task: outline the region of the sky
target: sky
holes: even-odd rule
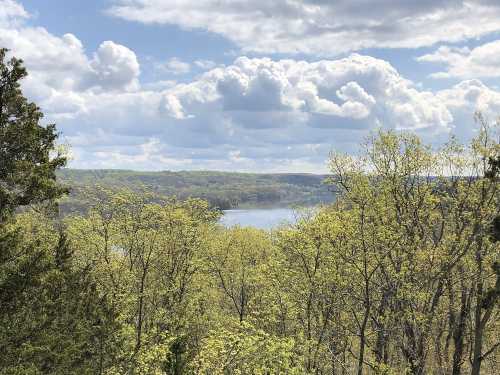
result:
[[[254,172],[326,172],[328,155],[332,150],[354,154],[361,151],[364,139],[379,128],[416,133],[426,142],[436,146],[445,142],[453,135],[463,142],[470,140],[478,131],[472,115],[479,110],[493,122],[500,113],[500,1],[492,0],[178,0],[0,0],[0,47],[8,47],[10,55],[23,59],[30,75],[22,82],[23,93],[42,108],[45,123],[56,123],[60,133],[60,142],[70,149],[70,168],[113,168],[143,170],[216,170]]]

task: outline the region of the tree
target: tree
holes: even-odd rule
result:
[[[279,332],[286,337],[294,337],[296,349],[300,356],[305,373],[336,374],[339,368],[343,370],[350,366],[344,362],[344,355],[349,345],[347,332],[350,328],[343,318],[349,308],[344,297],[352,280],[349,276],[350,268],[342,262],[341,253],[346,251],[346,242],[353,232],[348,216],[333,209],[320,211],[312,218],[304,218],[293,228],[284,228],[278,232],[276,241],[279,253],[270,273],[276,287],[276,303],[279,307]]]
[[[1,296],[2,306],[0,318],[0,374],[103,374],[105,369],[110,366],[110,361],[116,358],[114,353],[118,347],[116,312],[110,309],[105,295],[98,292],[96,283],[89,268],[80,266],[74,262],[71,244],[64,233],[54,227],[53,223],[40,213],[29,212],[16,216],[16,222],[10,224],[8,229],[19,233],[20,239],[16,244],[16,250],[24,250],[24,257],[34,262],[18,262],[22,267],[15,267],[17,263],[11,263],[7,274]],[[28,273],[28,265],[37,268],[37,272]]]
[[[271,244],[265,232],[251,228],[237,228],[222,229],[216,232],[210,242],[210,247],[207,253],[207,271],[212,277],[215,288],[221,291],[221,305],[227,305],[224,313],[230,316],[234,316],[240,323],[249,318],[254,318],[265,311],[258,303],[264,288],[261,278],[263,272],[262,268],[268,260]]]
[[[114,313],[108,310],[105,296],[98,294],[89,269],[79,268],[74,264],[71,247],[62,228],[54,220],[53,212],[44,208],[57,208],[56,200],[67,190],[56,182],[55,171],[65,165],[66,158],[56,150],[57,133],[54,124],[45,126],[40,123],[43,115],[39,108],[24,97],[19,83],[27,74],[21,60],[14,58],[6,61],[7,49],[0,49],[0,349],[0,374],[102,374],[105,365],[102,354],[113,350],[113,345],[106,346],[107,338],[112,335],[110,329],[114,323]],[[29,207],[43,205],[39,212],[30,211]],[[18,214],[18,208],[23,208],[24,213]]]
[[[371,349],[375,358],[366,357],[366,363],[375,368],[391,367],[396,371],[406,370],[413,374],[422,374],[430,370],[430,358],[434,356],[443,371],[460,375],[468,345],[473,369],[476,358],[485,358],[493,352],[488,349],[484,355],[480,349],[485,341],[491,342],[496,328],[487,325],[495,307],[481,308],[485,289],[495,283],[489,270],[498,254],[498,246],[487,239],[491,222],[498,213],[499,201],[498,183],[484,178],[485,162],[499,144],[490,140],[483,129],[467,150],[453,141],[436,151],[425,145],[416,135],[381,132],[369,140],[363,155],[355,158],[336,154],[332,155],[331,162],[335,185],[340,190],[345,209],[353,212],[358,219],[353,240],[359,242],[357,253],[363,255],[358,267],[362,272],[365,267],[375,273],[360,272],[359,279],[372,282],[377,287],[358,298],[370,316],[372,331],[364,335],[364,345],[360,345],[360,359],[362,346]],[[355,251],[345,263],[356,263]],[[446,354],[450,350],[454,351],[450,360]]]
[[[65,164],[65,158],[60,155],[52,156],[57,136],[53,124],[46,127],[39,124],[42,114],[36,105],[30,102],[24,97],[20,88],[20,80],[27,75],[21,60],[13,58],[6,62],[7,49],[0,49],[0,307],[0,320],[2,324],[1,330],[7,335],[12,333],[13,337],[1,336],[15,341],[10,345],[21,346],[30,338],[21,336],[8,322],[12,317],[23,312],[23,299],[37,288],[50,268],[46,248],[33,243],[29,244],[23,243],[22,229],[15,224],[14,212],[18,207],[43,202],[52,202],[65,191],[56,183],[55,170]]]
[[[216,330],[210,331],[207,337],[203,339],[199,352],[191,364],[191,373],[200,374],[215,374],[219,375],[232,374],[303,374],[304,370],[297,363],[293,350],[293,338],[279,338],[256,328],[247,322],[240,322],[235,325],[229,324]]]
[[[12,58],[6,62],[7,49],[0,49],[0,223],[4,221],[20,206],[25,206],[36,203],[51,201],[61,196],[66,190],[57,183],[55,174],[56,170],[65,165],[66,159],[62,154],[57,152],[55,143],[58,136],[54,124],[44,126],[40,124],[43,115],[39,108],[23,96],[19,82],[28,75],[22,64],[22,60]]]
[[[500,261],[496,258],[491,265],[492,272],[496,279],[495,283],[489,288],[484,288],[483,280],[479,279],[476,284],[477,295],[476,300],[476,307],[474,317],[475,326],[474,333],[474,350],[472,364],[472,375],[479,375],[482,363],[485,359],[496,351],[500,345],[500,341],[496,342],[483,354],[483,342],[485,334],[485,328],[492,316],[500,297]],[[493,154],[485,156],[488,163],[484,175],[488,179],[494,184],[498,184],[498,180],[500,176],[500,148],[493,149]],[[500,243],[500,215],[498,213],[490,223],[489,240],[495,244]],[[476,260],[480,272],[483,272],[483,260],[484,254],[477,253]]]
[[[68,219],[68,232],[75,245],[77,259],[82,264],[92,264],[98,290],[108,295],[110,306],[119,313],[119,319],[122,323],[123,340],[120,350],[120,357],[115,360],[113,371],[118,373],[151,374],[158,373],[181,374],[192,357],[199,337],[203,331],[197,323],[205,318],[199,308],[207,303],[199,291],[204,289],[199,283],[206,277],[200,277],[201,261],[205,255],[207,231],[217,222],[220,213],[211,209],[207,202],[195,199],[185,201],[153,199],[152,195],[135,193],[125,190],[115,192],[103,190],[95,194],[94,202],[87,217],[76,217]]]

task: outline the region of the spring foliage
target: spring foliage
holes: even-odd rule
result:
[[[221,214],[201,199],[179,200],[125,190],[92,189],[86,199],[89,212],[60,218],[50,209],[64,190],[57,183],[54,171],[64,163],[64,157],[52,152],[57,135],[53,126],[40,126],[41,112],[22,97],[17,81],[26,75],[18,59],[4,64],[5,50],[1,60],[0,188],[0,374],[373,374],[495,374],[499,364],[499,215],[498,164],[500,148],[482,116],[476,118],[483,128],[470,145],[464,146],[453,140],[438,150],[429,148],[415,135],[379,131],[366,141],[363,154],[356,157],[334,153],[330,156],[331,182],[339,199],[292,225],[267,232],[251,228],[223,228],[218,222]],[[29,136],[21,140],[12,135],[26,131]]]

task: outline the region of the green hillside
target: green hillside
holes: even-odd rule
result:
[[[63,206],[78,205],[82,190],[91,189],[96,186],[100,186],[108,188],[121,188],[125,187],[135,190],[144,188],[162,196],[175,196],[180,199],[194,197],[206,199],[214,206],[224,209],[242,207],[246,208],[257,207],[280,207],[294,205],[313,205],[332,201],[334,197],[330,187],[325,183],[326,175],[302,174],[263,174],[205,171],[187,171],[173,172],[169,171],[153,172],[144,172],[124,170],[87,170],[65,169],[58,172],[58,177],[63,183],[72,187],[72,192],[69,199]]]

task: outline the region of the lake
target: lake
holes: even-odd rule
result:
[[[270,229],[284,223],[295,223],[297,214],[296,210],[289,208],[271,208],[269,209],[233,209],[224,211],[224,215],[221,220],[222,224],[228,227],[236,225],[245,226],[251,226],[262,229]]]

